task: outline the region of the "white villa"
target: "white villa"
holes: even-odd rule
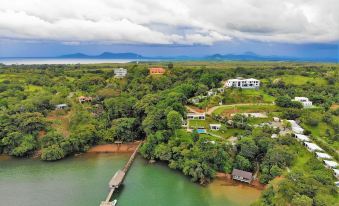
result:
[[[316,157],[319,159],[332,159],[332,158],[329,154],[320,152],[316,152]]]
[[[210,129],[213,130],[217,131],[220,130],[221,126],[221,124],[209,124]]]
[[[293,132],[296,134],[302,134],[304,131],[304,129],[297,124],[296,121],[292,120],[286,120],[291,123],[291,127]]]
[[[121,68],[118,68],[114,69],[114,72],[115,76],[113,77],[118,78],[124,78],[127,74],[127,69]]]
[[[299,141],[304,142],[309,142],[310,140],[308,136],[301,134],[294,134],[295,138]]]
[[[310,152],[322,151],[324,150],[317,145],[313,143],[308,142],[304,142],[304,144],[306,147]]]
[[[325,167],[327,167],[329,169],[336,169],[337,166],[338,168],[338,163],[334,161],[328,160],[323,160],[323,161],[325,165]]]
[[[225,83],[224,87],[231,87],[247,89],[255,89],[260,87],[260,80],[254,79],[252,78],[248,79],[239,78],[235,79],[230,79]]]
[[[187,115],[187,119],[190,120],[205,120],[206,116],[205,113],[188,113]]]
[[[312,102],[310,101],[309,100],[307,97],[296,97],[295,96],[294,101],[298,101],[298,102],[302,103],[302,104],[304,108],[311,107],[312,107]]]

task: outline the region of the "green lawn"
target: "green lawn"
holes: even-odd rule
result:
[[[285,76],[280,76],[272,78],[271,80],[281,79],[283,81],[287,84],[296,85],[304,85],[310,83],[308,82],[314,83],[317,85],[327,85],[327,81],[323,78],[316,77],[309,77],[298,75],[283,75]]]
[[[231,105],[225,105],[220,107],[213,112],[213,114],[220,115],[226,112],[230,112],[233,113],[233,111],[240,113],[249,112],[272,112],[276,110],[277,108],[277,106],[273,105],[237,105],[235,106]]]
[[[230,138],[228,137],[239,135],[237,134],[241,134],[245,131],[244,130],[231,128],[226,130],[227,131],[221,132],[223,131],[215,131],[209,130],[209,124],[219,124],[219,122],[212,119],[213,118],[207,117],[206,120],[189,120],[189,124],[190,128],[195,128],[202,127],[206,129],[207,129],[208,132],[225,138]]]

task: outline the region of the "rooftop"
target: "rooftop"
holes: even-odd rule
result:
[[[315,150],[322,151],[324,150],[317,145],[313,143],[305,142],[305,145],[312,150]]]
[[[316,152],[316,154],[318,158],[327,159],[332,159],[332,157],[328,154],[326,153]]]
[[[338,163],[334,161],[328,160],[324,160],[324,162],[327,166],[332,167],[337,167],[338,165]]]
[[[232,176],[238,176],[248,179],[252,179],[252,175],[253,176],[251,172],[249,172],[237,169],[233,169],[232,174]]]

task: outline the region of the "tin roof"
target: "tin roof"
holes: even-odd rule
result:
[[[240,176],[247,179],[252,179],[253,176],[251,172],[249,172],[237,169],[233,169],[232,174],[232,176]]]

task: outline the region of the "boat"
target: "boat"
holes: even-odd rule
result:
[[[112,200],[112,206],[116,206],[117,205],[117,201],[116,198],[113,202]]]

